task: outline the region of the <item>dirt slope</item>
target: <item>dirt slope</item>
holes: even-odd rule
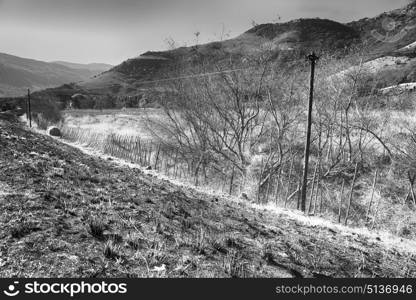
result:
[[[119,166],[115,162],[93,157],[51,138],[31,132],[0,113],[0,276],[62,277],[141,277],[145,276],[174,277],[359,277],[385,276],[390,277],[416,276],[416,256],[393,249],[384,249],[378,241],[355,234],[346,235],[328,228],[306,226],[296,220],[264,210],[256,210],[248,205],[200,193],[192,189],[181,188],[170,183],[145,174],[140,169]]]

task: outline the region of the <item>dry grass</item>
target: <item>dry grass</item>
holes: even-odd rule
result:
[[[327,228],[306,225],[284,215],[279,216],[262,208],[255,209],[245,203],[235,203],[226,199],[201,193],[191,188],[177,186],[133,168],[86,155],[78,150],[47,137],[23,130],[17,126],[2,122],[0,137],[0,165],[2,185],[13,188],[11,193],[0,196],[0,208],[3,212],[0,222],[2,261],[1,277],[42,277],[271,277],[318,276],[313,272],[332,277],[416,276],[416,258],[414,254],[404,252],[395,248],[386,248],[379,242],[359,234],[344,235]],[[65,170],[64,174],[53,175],[52,169],[58,166]],[[14,238],[11,234],[16,226],[24,223],[30,226],[17,229]],[[104,239],[96,239],[90,232],[95,232]],[[101,224],[95,224],[97,219],[104,223],[105,231]]]
[[[201,185],[217,190],[219,186],[223,192],[231,190],[229,186],[231,182],[232,170],[227,170],[227,173],[209,169],[207,176],[200,172],[197,176],[193,168],[196,162],[191,159],[187,159],[180,156],[177,149],[171,149],[170,147],[159,142],[154,142],[138,135],[128,135],[116,133],[107,133],[94,131],[93,129],[70,127],[64,125],[61,129],[62,137],[67,141],[81,145],[98,151],[104,154],[119,158],[129,162],[136,163],[150,170],[154,170],[166,175],[170,178],[196,185],[197,181]],[[237,179],[234,179],[233,183],[237,184]]]
[[[63,122],[67,128],[77,128],[101,134],[108,134],[115,133],[119,135],[132,136],[140,136],[142,140],[152,140],[152,137],[150,133],[144,125],[148,118],[155,120],[163,118],[163,113],[157,109],[145,108],[147,109],[142,109],[110,110],[68,110],[63,112]]]
[[[192,168],[193,161],[182,160],[174,151],[162,147],[157,143],[148,139],[149,131],[143,137],[135,134],[146,131],[146,110],[106,111],[81,110],[66,112],[66,118],[72,125],[77,123],[79,127],[68,127],[66,123],[62,129],[65,139],[98,150],[99,155],[104,154],[143,166],[180,183],[195,185],[196,178]],[[366,211],[371,195],[371,187],[373,171],[367,167],[359,178],[351,209],[350,224],[354,226],[373,228],[391,232],[407,238],[412,238],[416,236],[416,232],[411,229],[416,222],[413,207],[404,207],[401,200],[405,195],[400,194],[407,189],[406,177],[401,180],[382,175],[378,182],[369,217],[366,217]],[[259,200],[263,203],[271,202],[283,206],[287,195],[291,195],[297,186],[293,183],[289,186],[284,182],[271,181],[270,186],[262,190],[262,197],[257,198],[258,188],[258,173],[261,168],[262,155],[253,156],[248,176],[252,176],[244,183],[244,190],[238,187],[242,183],[236,175],[232,180],[232,168],[225,169],[225,173],[218,173],[214,171],[208,174],[207,181],[201,173],[198,177],[199,187],[208,192],[214,191],[227,195],[231,189],[233,195],[239,197],[243,193],[248,194],[251,201]],[[388,124],[382,132],[382,137],[392,144],[397,143],[394,139],[405,131],[405,128],[415,124],[414,115],[409,111],[389,111]],[[322,202],[323,210],[318,205],[317,214],[335,222],[337,221],[338,201],[340,190],[339,182],[324,184],[323,192],[319,196],[318,202]],[[383,156],[383,149],[376,139],[369,139],[367,146],[374,150],[373,155]],[[373,111],[375,119],[381,120],[386,119],[386,112],[380,111]],[[149,114],[154,117],[161,117],[162,113],[153,108]],[[289,208],[296,209],[296,197],[287,203]],[[127,133],[131,128],[138,128],[134,135],[122,134],[125,128]],[[117,133],[111,131],[103,132],[113,125]],[[346,203],[342,210],[344,219]],[[280,190],[275,189],[277,185],[281,186]],[[95,131],[102,125],[101,131]],[[232,181],[234,187],[229,187]],[[405,225],[404,220],[410,222]]]

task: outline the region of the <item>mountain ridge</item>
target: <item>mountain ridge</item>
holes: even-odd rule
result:
[[[365,48],[367,61],[385,56],[399,57],[416,57],[414,48],[405,48],[416,41],[416,2],[412,2],[407,6],[383,13],[373,18],[364,18],[353,22],[343,23],[331,20],[318,18],[298,19],[283,23],[271,23],[258,25],[231,39],[186,47],[181,47],[164,51],[148,51],[137,57],[129,59],[114,67],[99,74],[72,84],[73,93],[80,93],[98,96],[136,96],[149,87],[146,83],[165,79],[176,67],[185,65],[190,68],[203,61],[213,65],[229,60],[242,61],[248,57],[258,55],[267,50],[272,53],[272,57],[278,57],[282,54],[300,59],[310,51],[332,53],[337,51],[341,52],[353,47],[360,48]],[[381,88],[405,82],[416,79],[413,69],[414,64],[412,60],[409,65],[399,66],[393,71],[398,73],[391,77],[392,68],[382,70],[389,78]],[[59,95],[60,87],[46,91],[48,94]]]
[[[98,73],[104,72],[114,67],[114,66],[109,64],[103,63],[88,63],[86,64],[69,62],[65,61],[52,61],[49,63],[52,63],[62,65],[68,67],[72,69],[82,69],[89,70],[93,72],[100,72]]]
[[[34,91],[54,87],[71,82],[79,82],[87,79],[104,71],[94,66],[96,70],[85,68],[72,68],[67,65],[56,63],[51,63],[29,58],[25,58],[5,53],[0,53],[0,97],[7,97],[20,96],[25,94],[28,88]]]
[[[257,25],[236,37],[226,40],[188,47],[183,47],[171,50],[154,52],[149,51],[136,58],[129,59],[101,75],[80,83],[79,88],[87,92],[93,87],[93,92],[98,93],[120,95],[134,95],[135,91],[144,87],[139,82],[161,79],[171,67],[181,59],[185,58],[186,63],[192,62],[196,56],[211,59],[216,62],[230,56],[237,59],[260,52],[265,49],[270,49],[277,52],[289,52],[293,50],[304,52],[314,50],[320,52],[324,49],[328,52],[332,50],[341,50],[353,46],[359,47],[365,45],[371,60],[385,55],[402,56],[413,55],[411,50],[406,52],[398,50],[416,41],[416,3],[412,2],[407,6],[383,13],[373,18],[366,18],[351,22],[343,23],[331,20],[318,18],[298,19],[283,23],[272,23]],[[380,35],[384,38],[399,35],[403,30],[406,34],[397,40],[378,40]],[[395,79],[385,84],[395,84]],[[107,88],[109,84],[113,87],[111,91]],[[407,77],[407,73],[399,76]],[[118,89],[113,86],[118,84]]]

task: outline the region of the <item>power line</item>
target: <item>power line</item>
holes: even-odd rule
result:
[[[145,84],[163,82],[177,80],[194,78],[215,75],[230,73],[232,73],[252,69],[255,67],[251,67],[247,68],[244,68],[227,70],[214,72],[204,73],[197,74],[184,76],[169,78],[157,80],[148,81],[144,81],[136,82],[136,84]]]

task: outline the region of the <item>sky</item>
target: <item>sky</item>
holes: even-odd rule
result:
[[[0,0],[0,52],[46,61],[61,60],[80,63],[100,62],[116,65],[129,58],[135,57],[148,50],[165,50],[169,48],[169,41],[174,41],[176,46],[188,45],[235,37],[251,28],[253,24],[284,22],[292,19],[314,17],[327,18],[342,22],[346,22],[376,15],[405,5],[409,0],[227,0]],[[195,32],[200,32],[197,40]]]

